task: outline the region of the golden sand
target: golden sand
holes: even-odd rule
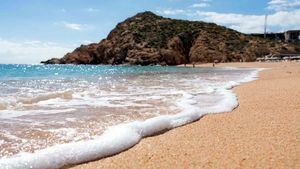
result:
[[[239,63],[219,64],[216,66],[251,67],[263,67],[272,69],[261,71],[259,80],[244,84],[233,89],[237,95],[240,105],[233,112],[213,115],[207,115],[198,121],[194,123],[175,129],[160,135],[143,139],[140,143],[128,150],[117,155],[97,161],[73,167],[77,169],[120,168],[229,168],[300,168],[300,63],[282,62],[280,63]],[[212,66],[210,63],[203,66]]]

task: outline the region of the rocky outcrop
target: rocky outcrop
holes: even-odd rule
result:
[[[150,65],[158,64],[163,65],[175,65],[196,62],[210,62],[217,60],[221,62],[236,61],[253,61],[258,57],[271,53],[279,53],[283,51],[288,52],[300,52],[299,48],[292,44],[278,43],[275,41],[266,40],[261,38],[243,34],[233,30],[211,23],[170,19],[158,16],[151,12],[143,12],[125,20],[124,22],[120,23],[109,33],[108,37],[99,43],[95,43],[88,45],[83,45],[79,47],[72,52],[66,54],[63,58],[59,59],[55,58],[42,62],[46,64],[127,64]]]

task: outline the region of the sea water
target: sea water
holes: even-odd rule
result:
[[[127,149],[139,142],[141,138],[153,135],[197,120],[207,113],[213,113],[228,112],[235,108],[238,104],[235,94],[230,89],[235,85],[255,79],[258,69],[246,68],[196,68],[149,66],[125,66],[51,65],[0,65],[0,168],[58,168],[101,158],[114,154]]]

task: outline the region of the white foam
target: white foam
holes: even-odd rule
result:
[[[0,118],[4,119],[8,119],[15,118],[27,115],[33,115],[50,114],[54,114],[70,112],[74,111],[77,109],[69,108],[67,109],[63,109],[47,110],[20,110],[22,111],[16,110],[2,110],[0,114]]]
[[[125,124],[122,124],[108,128],[102,135],[92,140],[76,142],[53,146],[42,150],[39,150],[34,153],[23,153],[7,158],[0,159],[0,168],[7,169],[53,169],[90,161],[116,154],[133,146],[139,142],[142,138],[156,134],[190,123],[199,119],[204,115],[208,113],[213,113],[228,112],[235,108],[238,104],[235,94],[229,89],[243,82],[247,82],[256,79],[259,69],[257,69],[248,76],[238,81],[234,81],[223,86],[219,86],[214,92],[222,97],[214,106],[201,109],[193,99],[194,96],[181,90],[182,98],[175,103],[179,106],[183,108],[182,112],[174,115],[167,115],[155,117],[144,121],[137,121]]]

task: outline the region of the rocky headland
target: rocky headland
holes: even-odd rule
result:
[[[99,43],[94,43],[87,45],[82,45],[70,53],[68,53],[62,58],[55,58],[41,62],[47,64],[107,64],[116,65],[120,64],[141,65],[176,65],[190,63],[207,63],[216,60],[220,62],[250,61],[254,61],[259,57],[270,54],[289,53],[300,53],[300,47],[299,43],[286,43],[245,34],[239,32],[216,24],[197,21],[178,20],[162,17],[147,11],[136,15],[118,24],[109,34],[106,39],[101,40]]]

